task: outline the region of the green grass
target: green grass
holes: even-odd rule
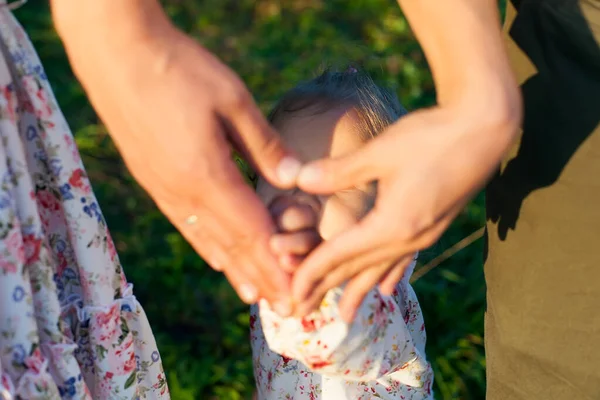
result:
[[[62,47],[52,27],[46,2],[32,0],[16,13],[27,29],[38,50],[63,110],[74,132],[98,198],[109,224],[128,277],[135,285],[136,295],[146,309],[159,344],[173,399],[249,399],[253,386],[248,330],[248,309],[236,297],[224,278],[207,267],[161,214],[128,173],[70,70]],[[379,80],[396,90],[407,107],[411,109],[434,104],[435,92],[425,59],[396,3],[388,0],[343,1],[339,0],[172,0],[164,4],[175,22],[213,51],[242,76],[263,110],[268,109],[283,91],[313,74],[323,63],[342,64],[349,62],[361,65]],[[428,333],[428,356],[436,372],[435,390],[439,399],[483,399],[485,389],[485,366],[483,346],[483,316],[485,289],[482,271],[482,244],[480,240],[461,251],[416,282],[415,287],[424,311]],[[470,204],[436,246],[421,258],[425,262],[481,227],[484,222],[483,195]]]

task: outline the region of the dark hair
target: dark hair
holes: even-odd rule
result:
[[[316,78],[298,85],[283,95],[269,115],[268,118],[271,123],[276,123],[303,111],[308,111],[313,115],[326,112],[344,105],[354,108],[361,120],[359,131],[363,140],[367,140],[375,136],[388,126],[407,113],[400,103],[397,96],[391,91],[376,84],[370,76],[354,67],[350,67],[344,72],[338,72],[326,70]]]

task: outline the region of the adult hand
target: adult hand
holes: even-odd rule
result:
[[[500,159],[512,141],[516,127],[512,117],[495,120],[464,109],[439,107],[410,114],[356,152],[343,158],[317,161],[304,167],[299,176],[298,183],[301,189],[308,192],[325,194],[378,180],[378,195],[373,210],[350,229],[322,244],[311,253],[296,272],[293,283],[294,297],[300,302],[296,312],[302,316],[316,308],[327,290],[348,281],[340,307],[343,317],[349,322],[366,293],[380,282],[383,293],[390,294],[414,257],[414,253],[433,244],[474,194],[478,191],[497,166]]]
[[[379,181],[378,195],[374,209],[352,228],[322,244],[307,257],[294,276],[293,295],[299,304],[295,313],[302,315],[316,308],[328,289],[348,281],[340,306],[343,317],[349,321],[366,293],[379,282],[384,292],[391,293],[415,252],[433,244],[467,202],[481,187],[497,166],[516,136],[521,116],[521,99],[504,50],[496,0],[457,0],[453,2],[398,0],[428,60],[436,86],[438,105],[433,108],[409,114],[355,153],[339,159],[318,161],[304,167],[298,178],[298,186],[306,192],[326,194],[367,182]]]
[[[161,210],[198,252],[213,268],[223,271],[241,298],[250,304],[262,296],[275,306],[289,295],[290,276],[280,268],[268,245],[275,227],[265,207],[246,183],[231,158],[232,144],[273,184],[283,188],[293,186],[300,164],[283,146],[278,136],[269,126],[242,82],[233,72],[197,43],[171,25],[158,3],[152,0],[134,0],[111,2],[53,0],[53,14],[73,67],[98,113],[104,121],[132,174],[151,196]],[[278,311],[286,315],[289,301],[284,301]]]

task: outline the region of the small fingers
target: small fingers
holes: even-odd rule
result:
[[[314,230],[305,230],[303,231],[288,233],[282,233],[273,235],[270,240],[270,245],[271,249],[275,254],[282,255],[286,254],[303,256],[307,254],[315,248],[320,243],[321,239],[318,233]]]
[[[318,222],[318,217],[313,210],[313,209],[306,205],[300,205],[288,208],[274,220],[279,231],[290,232],[317,227]]]
[[[300,256],[288,254],[286,254],[279,257],[279,262],[282,269],[286,272],[292,274],[296,271],[304,259],[304,256]]]
[[[278,230],[285,232],[289,232],[312,228],[317,226],[321,206],[318,200],[312,196],[298,196],[288,195],[278,197],[270,204],[269,209],[273,217]]]

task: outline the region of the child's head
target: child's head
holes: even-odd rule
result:
[[[367,75],[351,68],[344,72],[325,72],[316,78],[299,85],[285,93],[269,115],[269,120],[282,136],[284,142],[305,161],[313,161],[321,158],[342,156],[358,149],[406,113],[395,94],[388,90],[379,86]],[[349,218],[361,218],[373,204],[376,190],[374,184],[337,193],[332,197],[320,199],[324,202],[319,231],[325,240],[343,229],[350,223]],[[266,203],[285,192],[269,185],[265,180],[259,179],[256,191]]]

